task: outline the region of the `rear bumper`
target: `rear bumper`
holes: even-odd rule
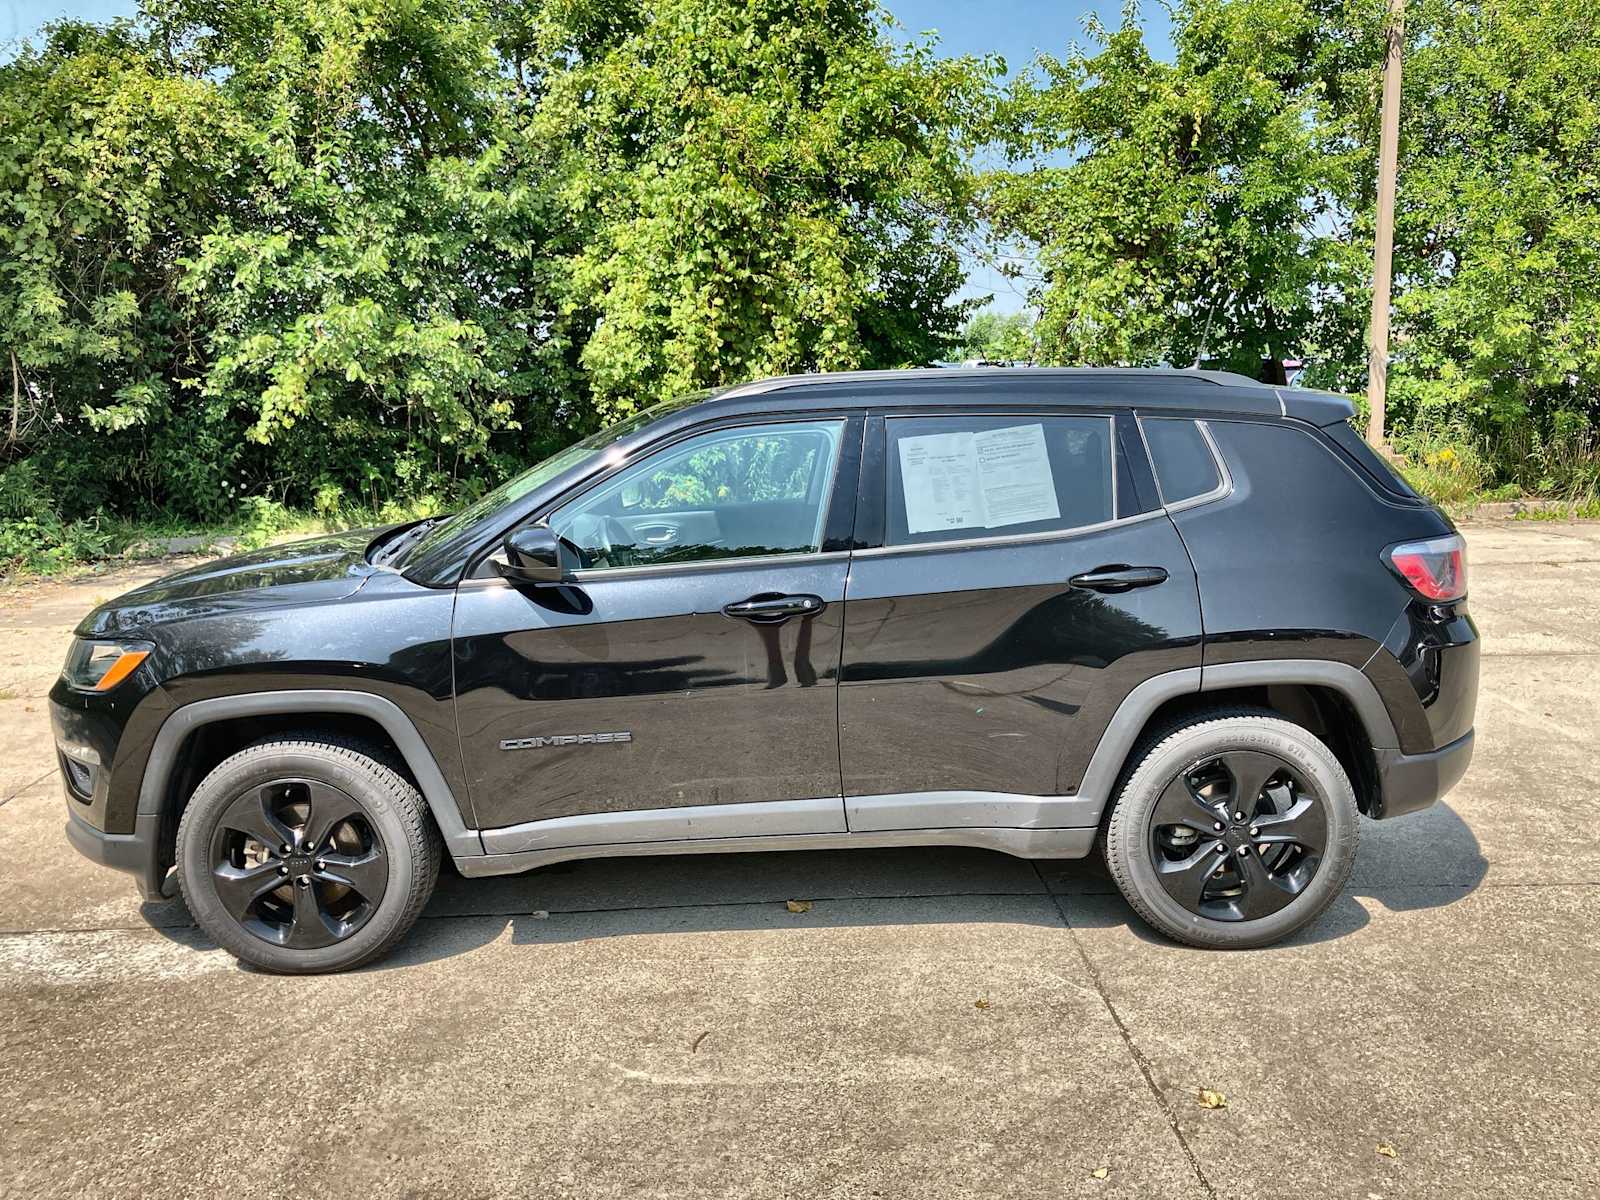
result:
[[[107,833],[96,828],[70,808],[74,801],[69,799],[68,819],[65,832],[68,840],[76,850],[92,861],[133,876],[143,900],[153,901],[161,898],[164,871],[160,871],[158,854],[159,814],[141,814],[137,817],[134,832],[125,834]]]
[[[1380,820],[1415,812],[1433,805],[1461,779],[1470,764],[1474,746],[1474,732],[1469,728],[1464,735],[1437,750],[1418,754],[1405,754],[1397,749],[1380,749],[1376,751],[1379,780],[1378,793],[1371,816]]]

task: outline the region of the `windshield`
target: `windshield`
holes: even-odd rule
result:
[[[659,418],[705,398],[709,393],[703,391],[670,400],[641,411],[560,451],[524,472],[506,481],[454,514],[431,525],[425,536],[410,547],[406,555],[409,560],[420,558],[499,509],[520,499],[564,472],[599,457],[614,443]]]

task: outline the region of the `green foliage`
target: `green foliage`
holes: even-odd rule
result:
[[[988,177],[983,197],[998,237],[1035,246],[1044,279],[1035,291],[1041,357],[1048,362],[1144,363],[1205,361],[1255,375],[1285,357],[1305,360],[1307,384],[1354,390],[1364,386],[1385,7],[1379,0],[1183,0],[1175,10],[1173,64],[1151,58],[1131,7],[1115,33],[1093,26],[1094,49],[1042,62],[1010,95],[1004,124],[1013,165]],[[1390,432],[1441,497],[1495,485],[1570,497],[1594,489],[1600,399],[1600,129],[1600,25],[1591,6],[1551,0],[1413,0],[1407,12],[1388,409]],[[1444,469],[1428,458],[1449,449]]]
[[[1394,440],[1393,447],[1400,457],[1402,473],[1416,490],[1438,503],[1454,508],[1468,506],[1483,494],[1492,477],[1492,468],[1473,439],[1459,428],[1454,430],[1412,429]]]
[[[574,290],[593,308],[599,326],[580,354],[603,414],[617,418],[666,397],[736,378],[810,370],[921,364],[938,357],[960,324],[965,309],[948,301],[964,274],[951,238],[970,224],[970,179],[962,152],[985,111],[986,64],[936,59],[927,47],[892,45],[871,0],[661,0],[607,25],[571,69],[551,70],[535,126],[550,140],[568,144],[560,168],[563,202],[587,222],[589,234],[574,263]],[[619,6],[603,1],[565,5],[566,46]]]
[[[1001,363],[1029,363],[1037,358],[1034,321],[1028,313],[1003,314],[992,310],[975,313],[963,328],[955,354],[959,359]]]
[[[1347,298],[1358,289],[1366,254],[1347,239],[1348,221],[1338,209],[1361,159],[1336,101],[1351,89],[1352,63],[1376,63],[1375,4],[1333,0],[1186,0],[1176,8],[1174,64],[1151,57],[1131,8],[1115,33],[1091,25],[1096,51],[1040,60],[1040,78],[1023,78],[1008,102],[1011,149],[1019,157],[1067,154],[1068,161],[991,174],[986,194],[998,234],[1036,244],[1045,280],[1035,293],[1041,312],[1036,336],[1044,362],[1145,364],[1205,359],[1255,375],[1264,359],[1288,357],[1316,339],[1322,326],[1348,330]]]
[[[1362,387],[1385,0],[1179,0],[1172,63],[1149,54],[1131,4],[1121,23],[1001,86],[999,59],[949,59],[897,30],[870,0],[146,0],[136,22],[58,24],[0,68],[0,563],[44,568],[119,547],[135,521],[223,523],[253,541],[314,521],[366,520],[453,507],[598,425],[671,395],[773,372],[921,364],[956,357],[1055,363],[1210,363],[1254,374],[1283,358],[1305,359],[1309,384]],[[1548,0],[1414,0],[1408,5],[1389,432],[1426,488],[1445,498],[1491,489],[1592,499],[1600,481],[1600,101],[1600,26],[1589,6]],[[964,249],[982,234],[1038,259],[1033,315],[1003,318],[957,301]]]
[[[67,521],[58,514],[54,500],[33,463],[23,460],[0,472],[0,575],[19,568],[38,573],[49,573],[80,561],[102,557],[113,548],[116,539],[103,527],[100,517]]]
[[[201,408],[250,414],[244,438],[273,448],[272,468],[298,482],[349,487],[371,500],[449,484],[462,464],[482,458],[494,434],[530,427],[549,438],[570,385],[554,291],[530,260],[530,247],[553,249],[548,197],[528,171],[530,152],[513,123],[514,106],[493,54],[485,12],[450,0],[385,5],[352,0],[306,5],[292,0],[254,0],[252,17],[203,34],[213,6],[178,4],[167,28],[231,72],[222,90],[241,109],[240,178],[233,206],[184,261],[186,298],[209,318],[208,367],[196,391]],[[270,16],[273,32],[263,45],[258,22]]]
[[[1427,424],[1446,414],[1505,446],[1498,456],[1520,482],[1537,488],[1586,486],[1578,465],[1588,463],[1587,486],[1593,486],[1594,421],[1600,414],[1600,104],[1594,89],[1600,74],[1600,24],[1591,5],[1544,0],[1421,0],[1408,57],[1396,239],[1396,348],[1392,373],[1396,423]]]
[[[818,472],[818,455],[825,450],[821,434],[806,436],[790,432],[772,436],[758,435],[725,439],[664,464],[662,468],[640,479],[623,497],[630,507],[644,511],[723,502],[746,504],[779,500],[804,501]]]
[[[479,0],[146,0],[137,23],[59,25],[0,69],[0,364],[13,403],[0,413],[0,463],[25,461],[64,514],[168,512],[217,522],[251,501],[251,528],[266,531],[278,507],[332,512],[464,499],[601,422],[670,394],[779,370],[920,363],[938,356],[963,319],[956,239],[972,222],[967,151],[989,103],[989,64],[936,59],[928,46],[895,39],[871,0],[740,3],[729,0],[525,0],[508,8]]]
[[[72,23],[58,27],[41,53],[25,49],[0,71],[0,334],[11,404],[0,432],[4,458],[45,448],[39,466],[57,485],[56,499],[76,514],[149,491],[158,467],[147,435],[169,414],[173,384],[195,332],[179,297],[177,254],[216,219],[221,199],[215,171],[226,172],[236,131],[210,99],[210,85],[167,70],[144,37],[125,23],[103,29]],[[93,461],[70,462],[55,449],[72,444],[93,445]]]

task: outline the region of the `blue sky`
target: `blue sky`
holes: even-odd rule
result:
[[[887,7],[910,35],[936,31],[942,51],[953,55],[999,53],[1013,72],[1025,67],[1039,49],[1059,54],[1072,42],[1085,43],[1084,18],[1096,12],[1107,25],[1116,25],[1122,4],[1117,0],[884,0]],[[99,21],[135,13],[137,0],[0,0],[0,42],[34,34],[42,24],[66,16]],[[1016,286],[980,262],[971,262],[965,296],[994,294],[996,308],[1015,312],[1024,302]],[[1144,19],[1152,50],[1159,56],[1170,56],[1169,24],[1165,10],[1154,0],[1145,0]]]

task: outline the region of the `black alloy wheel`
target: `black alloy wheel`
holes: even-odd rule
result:
[[[249,788],[230,804],[216,824],[212,839],[212,883],[223,908],[244,930],[274,946],[303,950],[325,948],[350,938],[365,925],[382,901],[389,880],[389,862],[381,836],[355,798],[331,785],[314,779],[288,778]]]
[[[1103,851],[1112,877],[1133,909],[1159,931],[1182,943],[1208,948],[1246,949],[1269,945],[1310,924],[1339,898],[1353,866],[1359,835],[1360,812],[1355,792],[1337,755],[1316,733],[1268,709],[1222,706],[1190,715],[1152,733],[1135,749],[1130,770],[1120,784],[1106,827]]]
[[[371,963],[388,952],[416,922],[437,881],[444,846],[423,797],[391,750],[339,733],[310,732],[262,740],[225,758],[204,777],[184,806],[176,836],[177,881],[185,903],[204,932],[245,964],[277,973],[308,974],[345,970]]]
[[[1161,885],[1172,898],[1195,915],[1222,921],[1252,921],[1278,912],[1306,889],[1319,869],[1328,840],[1327,807],[1314,785],[1281,757],[1252,750],[1232,750],[1200,760],[1180,771],[1161,792],[1150,817],[1150,853]]]

